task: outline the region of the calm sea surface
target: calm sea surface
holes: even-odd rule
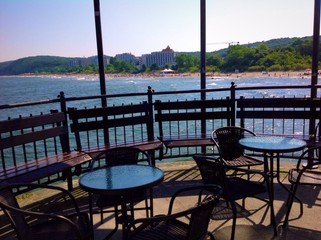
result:
[[[0,87],[1,91],[0,100],[0,105],[21,102],[35,101],[49,99],[56,99],[60,91],[64,92],[66,97],[76,97],[96,95],[100,95],[100,83],[98,77],[85,76],[34,76],[30,77],[14,76],[9,77],[0,77]],[[107,94],[128,93],[145,93],[149,85],[157,92],[166,91],[187,90],[200,89],[200,77],[167,77],[149,78],[127,77],[118,77],[116,78],[106,78],[106,82]],[[292,77],[262,77],[252,78],[233,78],[229,77],[211,78],[206,79],[206,89],[221,88],[229,88],[232,82],[236,83],[237,87],[254,86],[268,86],[291,85],[305,85],[310,84],[310,78]],[[259,90],[248,92],[242,92],[241,95],[248,96],[264,97],[281,96],[305,96],[309,95],[309,90],[298,89],[294,90],[288,89],[284,90]],[[0,119],[4,119],[8,117],[16,117],[20,114],[23,115],[33,113],[37,114],[41,111],[46,111],[45,106],[41,105],[37,107],[28,107],[17,109],[0,110]],[[173,95],[170,98],[180,99],[193,98],[197,98],[200,94],[192,96],[190,95]],[[212,93],[214,97],[225,97],[229,93]],[[128,101],[124,99],[115,99],[119,104]],[[162,96],[155,96],[155,99],[162,99]],[[59,109],[59,106],[50,106]],[[170,97],[166,96],[166,100]],[[143,97],[144,101],[147,98]]]

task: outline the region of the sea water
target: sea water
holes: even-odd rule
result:
[[[1,91],[0,100],[0,105],[52,99],[56,99],[62,90],[67,98],[100,95],[100,82],[98,76],[76,76],[18,76],[0,77],[0,87]],[[107,94],[136,93],[146,93],[148,86],[151,86],[155,92],[171,91],[190,90],[200,89],[200,77],[106,77],[106,88]],[[293,85],[309,85],[311,81],[308,77],[304,78],[300,77],[270,77],[266,76],[258,77],[225,77],[214,77],[206,79],[206,89],[215,89],[230,88],[232,82],[236,83],[236,88],[243,87],[270,86]],[[237,97],[241,96],[250,97],[298,97],[309,96],[311,90],[307,89],[281,89],[270,90],[262,89],[264,90],[243,91],[237,92]],[[59,104],[54,104],[50,106],[40,105],[29,107],[17,108],[13,108],[5,110],[0,110],[0,120],[10,117],[16,118],[20,115],[37,114],[48,111],[47,108],[54,109],[60,109]],[[199,93],[195,94],[183,94],[163,95],[154,96],[154,100],[158,99],[173,100],[181,100],[199,98]],[[125,104],[133,101],[133,97],[111,99],[109,104]],[[208,93],[208,98],[219,98],[229,96],[229,91]],[[146,96],[137,97],[139,101],[147,101]],[[77,103],[67,103],[69,107],[77,107]],[[99,106],[99,99],[94,103]]]

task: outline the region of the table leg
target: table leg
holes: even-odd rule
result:
[[[273,162],[274,154],[272,153],[264,153],[264,164],[265,171],[268,175],[269,177],[268,181],[269,181],[268,187],[270,188],[269,192],[270,196],[269,197],[271,202],[270,217],[270,222],[272,226],[276,226],[275,225],[275,220],[274,213],[273,208],[274,210],[274,186],[273,184],[275,175],[274,170],[274,166]],[[274,228],[275,235],[277,234],[276,229],[275,227]]]
[[[89,213],[90,221],[91,235],[91,239],[94,239],[93,223],[93,216],[92,201],[92,193],[88,193],[89,205]]]
[[[121,211],[122,213],[120,214],[122,214],[121,218],[122,224],[122,239],[125,240],[127,239],[127,232],[128,222],[127,209],[127,205],[125,200],[123,196],[122,197]]]

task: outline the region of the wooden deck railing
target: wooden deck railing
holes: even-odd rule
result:
[[[293,135],[305,137],[314,131],[315,124],[319,122],[321,117],[321,98],[313,99],[306,97],[281,96],[283,98],[242,98],[242,93],[246,92],[247,96],[258,89],[266,89],[299,88],[298,86],[237,88],[233,83],[230,88],[222,89],[180,91],[170,92],[153,92],[150,87],[146,93],[124,94],[70,98],[66,98],[62,91],[57,99],[26,103],[9,104],[0,106],[0,112],[13,110],[21,115],[27,116],[31,112],[35,117],[37,109],[41,109],[45,113],[50,111],[53,107],[66,116],[66,128],[68,132],[70,151],[86,151],[91,152],[119,145],[132,145],[144,148],[146,142],[158,145],[150,145],[144,150],[153,151],[163,148],[157,138],[161,140],[166,128],[167,133],[175,133],[175,138],[180,139],[172,149],[164,154],[160,151],[157,155],[153,155],[155,160],[191,156],[196,153],[206,153],[217,154],[210,143],[210,139],[205,139],[206,144],[200,144],[189,136],[188,132],[202,135],[204,137],[216,128],[228,125],[242,126],[253,130],[258,134],[280,134]],[[0,153],[2,162],[0,179],[6,180],[6,171],[13,167],[12,158],[6,155],[4,151],[10,151],[16,154],[24,154],[15,150],[17,146],[10,145],[9,150],[2,147]],[[166,106],[172,106],[176,109],[168,109],[173,115],[166,120],[166,124],[160,124],[164,119],[160,111],[159,102],[166,102]],[[75,162],[62,170],[66,172],[78,166],[82,162]],[[100,101],[103,97],[107,99],[107,108],[100,108]],[[6,141],[8,134],[2,131],[0,138],[2,143]],[[48,155],[57,155],[55,148],[48,148]],[[201,93],[205,94],[208,100],[200,100]],[[309,86],[300,86],[300,89],[306,89],[308,96]],[[56,180],[62,179],[58,168]],[[21,161],[18,165],[26,165],[30,163]],[[20,172],[16,170],[15,174],[19,180]],[[302,125],[291,127],[300,121]],[[22,133],[23,129],[14,129]],[[173,100],[174,93],[176,98],[181,100]],[[55,176],[50,176],[52,182]],[[217,95],[221,97],[213,97]]]

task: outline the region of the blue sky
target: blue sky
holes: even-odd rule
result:
[[[97,54],[95,32],[93,0],[0,0],[0,62],[16,59],[29,56],[46,55],[73,57],[87,57]],[[121,53],[129,52],[137,56],[143,54],[162,50],[168,45],[175,51],[200,51],[200,0],[100,0],[104,54],[112,56]],[[207,45],[206,50],[211,51],[227,47],[229,42],[237,42],[244,44],[259,41],[266,41],[274,38],[311,36],[313,32],[313,18],[314,0],[207,0]]]

